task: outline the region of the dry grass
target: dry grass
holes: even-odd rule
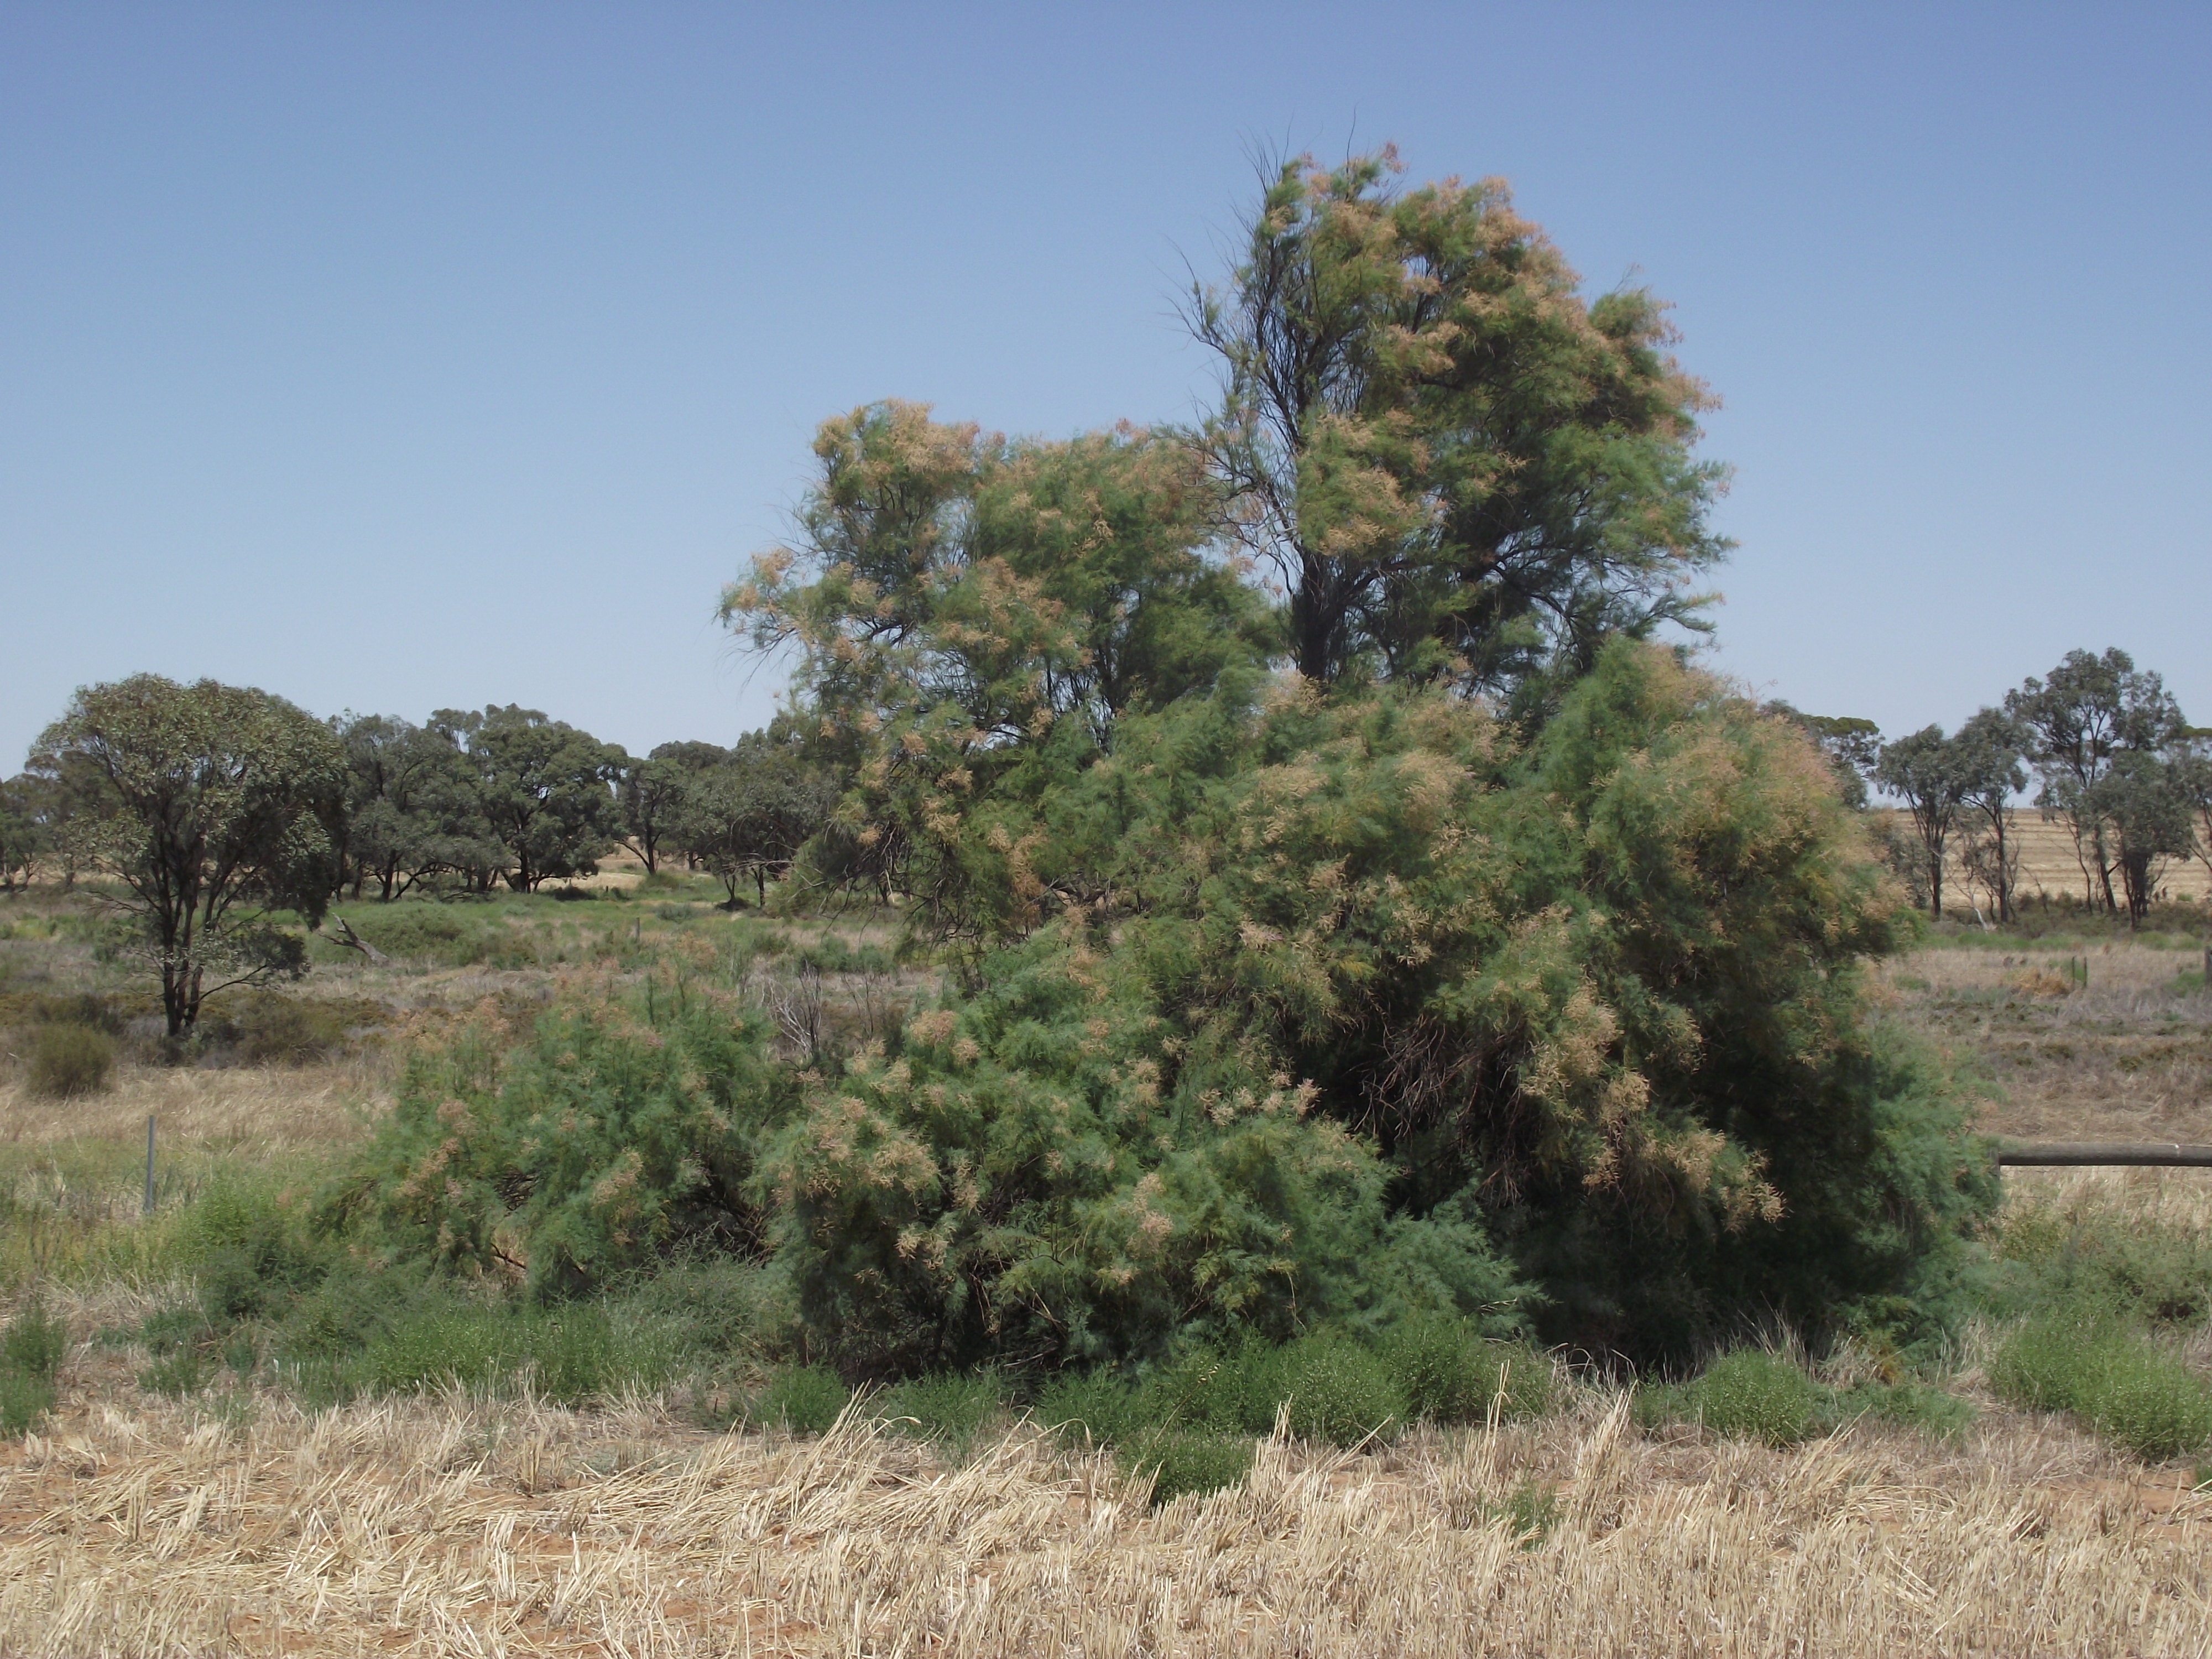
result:
[[[0,1645],[34,1653],[1157,1654],[2171,1654],[2212,1650],[2212,1502],[2131,1478],[2091,1444],[2020,1419],[1998,1423],[1956,1451],[1861,1429],[1791,1453],[1637,1436],[1621,1396],[1593,1394],[1568,1417],[1492,1434],[1419,1438],[1382,1455],[1323,1455],[1281,1441],[1263,1445],[1248,1487],[1150,1512],[1101,1459],[1067,1458],[1025,1426],[963,1467],[854,1420],[816,1443],[687,1432],[652,1404],[592,1415],[457,1399],[389,1401],[311,1415],[270,1398],[239,1414],[164,1406],[93,1408],[25,1443],[0,1469]],[[1508,1499],[1532,1484],[1553,1494],[1553,1522],[1540,1537],[1517,1536]]]
[[[1926,947],[1884,968],[1895,1013],[1986,1073],[2002,1094],[1984,1115],[1986,1127],[2027,1139],[2170,1139],[2212,1143],[2212,995],[2170,994],[2176,975],[2196,963],[2191,955],[2119,943],[2087,948],[2088,985],[2074,989],[2064,978],[2063,963],[2084,948]]]
[[[370,1057],[310,1066],[199,1069],[191,1067],[127,1065],[119,1069],[112,1091],[61,1100],[31,1094],[19,1079],[0,1083],[0,1143],[42,1147],[67,1141],[97,1140],[143,1148],[147,1117],[155,1116],[161,1145],[254,1153],[344,1144],[362,1131],[362,1103],[380,1077],[380,1064]]]

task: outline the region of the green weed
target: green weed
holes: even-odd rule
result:
[[[1403,1397],[1407,1416],[1446,1424],[1485,1421],[1494,1401],[1507,1421],[1543,1414],[1552,1404],[1553,1375],[1549,1361],[1527,1346],[1485,1340],[1463,1322],[1429,1316],[1406,1320],[1385,1339],[1381,1352]]]
[[[149,1391],[181,1398],[197,1393],[205,1385],[207,1368],[204,1358],[198,1346],[182,1346],[167,1353],[158,1355],[139,1377],[140,1386]]]
[[[27,1431],[52,1408],[56,1396],[54,1375],[69,1346],[64,1322],[49,1316],[41,1303],[34,1298],[17,1313],[0,1338],[0,1436],[13,1437]]]
[[[2001,1346],[1990,1369],[1991,1386],[2003,1397],[2030,1408],[2069,1412],[2146,1461],[2160,1462],[2212,1446],[2212,1388],[2143,1334],[2089,1312],[2061,1309],[2030,1318]]]
[[[1001,1409],[1000,1395],[994,1379],[988,1375],[943,1373],[905,1381],[887,1392],[876,1405],[878,1417],[919,1437],[944,1442],[963,1449]]]
[[[1209,1493],[1237,1485],[1249,1472],[1255,1449],[1252,1438],[1201,1431],[1170,1431],[1149,1438],[1123,1452],[1118,1461],[1133,1479],[1148,1472],[1152,1479],[1151,1506],[1159,1508],[1184,1495]]]
[[[848,1403],[852,1394],[836,1373],[821,1366],[793,1366],[779,1370],[746,1407],[745,1419],[757,1426],[781,1427],[793,1433],[818,1434],[829,1430]]]

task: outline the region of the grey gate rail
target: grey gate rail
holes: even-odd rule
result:
[[[2010,1143],[1999,1146],[1996,1160],[2000,1166],[2025,1166],[2205,1167],[2212,1169],[2212,1145],[2192,1145],[2179,1143]]]

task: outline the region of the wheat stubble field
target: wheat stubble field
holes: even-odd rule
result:
[[[560,1407],[520,1390],[434,1389],[315,1408],[260,1373],[175,1396],[148,1388],[137,1324],[191,1291],[164,1272],[161,1227],[136,1218],[144,1115],[160,1116],[179,1214],[196,1179],[236,1163],[307,1174],[352,1141],[391,1087],[390,1034],[307,1060],[180,1071],[125,1063],[110,1094],[58,1104],[0,1082],[0,1140],[13,1193],[7,1255],[19,1297],[33,1267],[72,1337],[52,1417],[0,1450],[0,1654],[2185,1654],[2212,1651],[2212,1503],[2188,1461],[2144,1463],[2069,1417],[2008,1407],[1987,1384],[1994,1330],[1969,1328],[1939,1380],[1979,1413],[1950,1437],[1864,1419],[1784,1449],[1640,1419],[1626,1381],[1559,1354],[1562,1405],[1540,1419],[1436,1431],[1346,1452],[1273,1437],[1241,1486],[1151,1507],[1146,1483],[1011,1411],[961,1444],[920,1442],[859,1401],[823,1436],[709,1427],[683,1385]],[[2212,1001],[2177,980],[2196,960],[2179,933],[2161,943],[1936,938],[1886,971],[1885,1017],[1913,1024],[1985,1081],[1987,1127],[2012,1134],[2212,1139]],[[588,969],[591,905],[543,908],[568,961],[422,970],[320,965],[314,989],[389,1003],[398,1024],[531,1000],[540,981]],[[2015,1206],[2081,1224],[2212,1232],[2212,1172],[2035,1173],[2012,1175]],[[1895,1362],[1849,1347],[1825,1362],[1836,1382]],[[2063,986],[2053,964],[2088,954],[2087,988]],[[2198,1328],[2186,1352],[2200,1372],[2212,1365],[2212,1339]],[[59,945],[15,939],[13,962]]]

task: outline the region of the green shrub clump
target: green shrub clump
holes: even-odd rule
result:
[[[1188,1494],[1203,1495],[1235,1486],[1245,1478],[1255,1457],[1255,1445],[1250,1437],[1202,1432],[1171,1431],[1152,1437],[1126,1450],[1120,1460],[1127,1474],[1151,1477],[1150,1503],[1157,1509]]]
[[[67,1331],[61,1321],[48,1315],[42,1304],[34,1298],[18,1310],[0,1338],[0,1436],[15,1437],[25,1433],[52,1409],[56,1399],[55,1373],[68,1348]]]
[[[877,1417],[921,1437],[964,1448],[1001,1411],[999,1387],[991,1375],[945,1373],[912,1378],[889,1390],[874,1406]]]
[[[28,1082],[32,1092],[58,1098],[103,1092],[111,1086],[116,1060],[116,1044],[107,1034],[85,1024],[50,1024],[39,1028],[32,1040]]]
[[[1688,1399],[1706,1427],[1728,1437],[1751,1439],[1778,1447],[1796,1443],[1814,1431],[1819,1397],[1814,1384],[1798,1366],[1759,1349],[1742,1349],[1723,1357],[1690,1386]]]
[[[1674,1419],[1696,1422],[1712,1433],[1779,1447],[1794,1444],[1832,1425],[1832,1415],[1823,1411],[1824,1394],[1797,1365],[1758,1348],[1745,1348],[1723,1355],[1692,1382],[1650,1389],[1638,1402],[1639,1413],[1646,1422]]]
[[[819,1365],[783,1367],[747,1404],[745,1419],[757,1426],[784,1428],[793,1433],[820,1434],[833,1425],[851,1399],[851,1391],[834,1371]]]
[[[1553,1373],[1548,1359],[1527,1345],[1486,1340],[1466,1322],[1431,1316],[1405,1320],[1385,1340],[1382,1352],[1404,1397],[1409,1416],[1445,1425],[1484,1421],[1495,1407],[1503,1421],[1542,1415],[1553,1403]]]
[[[525,1273],[529,1291],[539,1300],[584,1294],[653,1267],[675,1252],[705,1248],[759,1255],[769,1249],[769,1223],[754,1179],[763,1141],[795,1099],[797,1084],[772,1062],[763,1023],[735,1011],[699,1006],[644,1020],[619,1007],[558,1008],[540,1019],[530,1044],[502,1056],[481,1033],[410,1055],[393,1109],[344,1180],[323,1201],[320,1223],[332,1231],[351,1228],[441,1267]]]
[[[2212,1387],[2140,1330],[2095,1313],[2061,1308],[2031,1317],[2003,1343],[1990,1367],[1990,1383],[2002,1396],[2033,1409],[2070,1412],[2146,1461],[2160,1462],[2212,1447]]]

